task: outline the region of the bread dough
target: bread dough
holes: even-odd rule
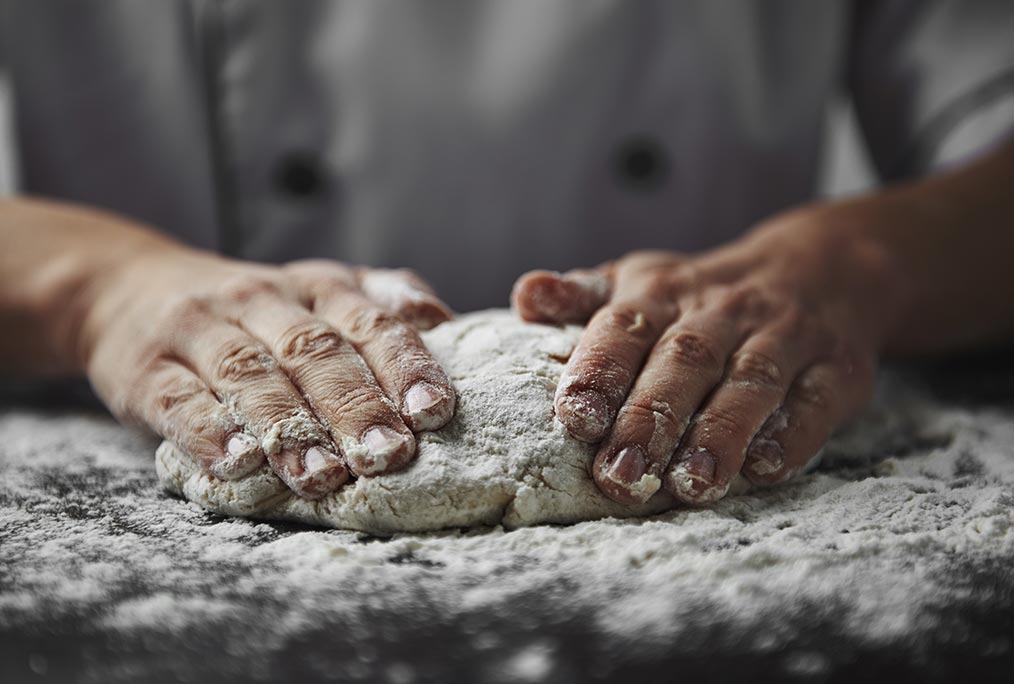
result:
[[[581,329],[522,323],[507,311],[495,310],[464,315],[423,334],[424,342],[449,375],[458,393],[456,416],[443,429],[418,435],[418,459],[402,472],[351,481],[339,491],[312,502],[293,495],[267,465],[240,480],[224,481],[203,472],[190,457],[165,441],[156,452],[156,468],[163,487],[214,512],[256,518],[297,521],[380,534],[457,527],[496,525],[513,528],[541,523],[571,523],[610,516],[648,515],[674,506],[674,498],[660,490],[646,504],[631,507],[614,503],[598,491],[588,472],[596,447],[571,438],[553,415],[553,396],[563,367],[576,342]]]

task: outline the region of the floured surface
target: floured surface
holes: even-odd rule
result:
[[[588,472],[596,447],[572,439],[553,415],[553,398],[561,371],[578,338],[580,330],[522,323],[508,311],[488,311],[463,316],[423,334],[424,341],[448,374],[458,394],[456,415],[443,430],[418,435],[418,458],[407,470],[377,478],[359,478],[335,493],[313,502],[294,496],[268,466],[238,481],[223,481],[202,472],[191,458],[165,443],[157,453],[158,475],[167,489],[216,512],[264,519],[291,520],[369,532],[428,531],[451,527],[502,525],[508,529],[540,523],[570,523],[612,516],[642,515],[672,508],[673,498],[661,491],[642,507],[619,506],[598,492]]]
[[[7,409],[0,423],[0,682],[43,681],[39,671],[64,681],[302,681],[439,682],[736,681],[762,678],[873,680],[873,674],[915,672],[919,681],[954,681],[1011,670],[1014,625],[1014,411],[1014,375],[1002,393],[1008,404],[945,401],[897,378],[882,383],[878,405],[851,434],[836,441],[819,470],[780,490],[742,495],[703,511],[676,510],[644,520],[609,519],[572,525],[398,535],[387,540],[358,533],[222,517],[163,493],[152,471],[152,443],[99,416]]]

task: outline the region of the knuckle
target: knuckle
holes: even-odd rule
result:
[[[630,303],[619,303],[605,307],[602,311],[605,325],[610,329],[621,330],[628,334],[640,339],[652,339],[657,336],[656,327],[645,311],[645,307]]]
[[[830,412],[834,406],[837,392],[825,380],[821,379],[803,376],[797,384],[793,391],[796,400],[805,406],[822,413]]]
[[[371,416],[374,418],[366,418],[366,422],[375,422],[387,415],[394,413],[394,409],[384,398],[377,388],[369,385],[355,384],[338,389],[326,399],[320,401],[322,408],[326,413],[339,419],[351,416]]]
[[[174,325],[185,325],[190,321],[209,315],[212,309],[212,299],[208,296],[203,294],[185,293],[167,297],[163,310],[164,319]]]
[[[283,362],[294,362],[308,358],[313,359],[325,357],[341,347],[343,339],[339,333],[321,323],[313,322],[299,325],[284,332],[278,341],[277,346],[279,357]]]
[[[667,269],[664,271],[659,270],[650,274],[646,279],[643,285],[643,293],[646,297],[659,304],[665,304],[674,303],[678,295],[678,289],[677,285]]]
[[[285,274],[314,282],[314,287],[322,293],[328,290],[351,288],[356,287],[356,278],[354,273],[350,268],[339,262],[323,259],[307,259],[290,262],[283,267]]]
[[[274,365],[273,359],[263,347],[239,343],[234,343],[225,347],[218,356],[219,360],[215,368],[216,376],[225,382],[240,384],[261,379]]]
[[[779,335],[789,339],[813,339],[819,327],[810,313],[799,302],[787,302],[782,305],[778,321],[775,325]]]
[[[352,312],[348,317],[343,328],[347,335],[352,339],[361,341],[377,335],[388,330],[405,325],[403,319],[397,314],[391,311],[377,307],[369,306],[361,306]]]
[[[200,382],[195,378],[179,378],[165,382],[155,393],[155,406],[158,411],[167,414],[177,413],[192,402],[196,398],[200,396],[204,389]]]
[[[756,320],[762,318],[772,309],[769,298],[761,288],[751,284],[745,284],[732,287],[725,291],[720,297],[717,305],[719,314],[725,317],[736,319]]]
[[[244,274],[233,276],[221,284],[219,288],[219,294],[227,300],[239,303],[245,303],[267,294],[275,294],[279,292],[278,287],[265,276],[257,274]]]
[[[784,374],[776,361],[763,353],[752,351],[744,351],[735,354],[731,362],[728,380],[733,383],[749,385],[768,391],[782,391],[784,384]]]
[[[721,366],[721,362],[712,342],[699,333],[684,330],[674,332],[662,338],[657,345],[657,350],[671,363],[705,372],[717,373]]]

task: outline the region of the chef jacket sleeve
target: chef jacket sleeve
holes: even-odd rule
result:
[[[983,153],[1014,134],[1014,3],[1010,0],[856,0],[854,8],[847,78],[859,123],[875,167],[884,181],[918,176]]]

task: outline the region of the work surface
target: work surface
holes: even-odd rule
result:
[[[120,427],[100,413],[41,401],[9,400],[0,416],[0,681],[212,681],[283,680],[562,682],[629,680],[644,675],[744,682],[782,678],[819,681],[844,680],[863,674],[913,674],[943,681],[959,675],[1009,681],[1014,653],[1014,373],[980,369],[892,374],[881,384],[874,409],[827,450],[820,469],[781,489],[739,496],[705,510],[681,510],[640,521],[607,520],[567,527],[461,531],[380,539],[362,534],[223,518],[166,495],[157,486],[152,464],[153,439]]]

